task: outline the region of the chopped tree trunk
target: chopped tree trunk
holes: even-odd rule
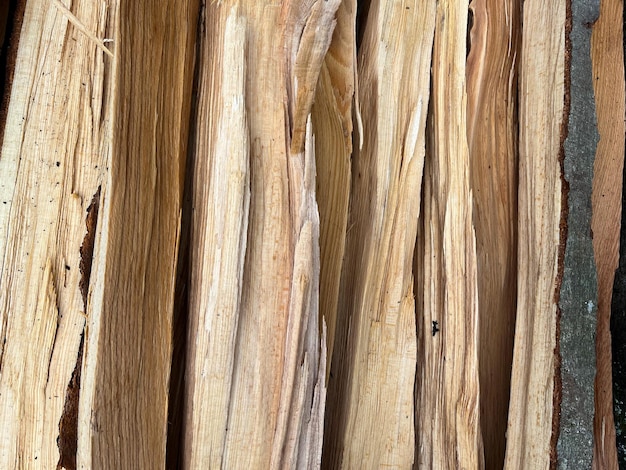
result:
[[[502,468],[504,461],[517,297],[517,189],[518,183],[517,98],[517,83],[521,26],[521,3],[517,0],[474,0],[470,3],[471,31],[467,61],[467,126],[472,194],[474,203],[473,220],[476,232],[479,316],[479,365],[481,422],[486,468]]]
[[[613,413],[613,393],[611,341],[610,329],[611,301],[615,272],[618,266],[622,202],[622,184],[624,161],[626,127],[624,123],[626,97],[624,88],[623,11],[623,2],[616,0],[602,0],[600,4],[600,16],[594,24],[591,39],[591,56],[593,67],[593,79],[598,124],[599,140],[594,163],[592,202],[592,223],[594,254],[597,272],[598,293],[597,318],[594,435],[594,469],[618,469],[615,428]]]
[[[418,237],[418,243],[423,244],[415,266],[420,275],[416,288],[422,303],[418,317],[418,362],[416,394],[417,437],[416,460],[418,467],[450,469],[455,468],[482,468],[484,464],[479,409],[479,332],[476,245],[473,223],[473,201],[470,186],[470,168],[466,114],[467,101],[465,68],[468,2],[438,1],[433,53],[431,108],[424,175],[423,210],[423,228]]]
[[[255,0],[232,6],[227,3],[206,5],[206,17],[200,53],[199,100],[194,155],[194,186],[191,249],[195,254],[191,270],[184,463],[186,467],[263,468],[308,468],[320,465],[325,398],[326,350],[319,323],[319,218],[315,196],[315,147],[309,115],[320,69],[332,37],[339,0],[324,2],[303,1],[265,7]]]
[[[428,104],[429,66],[434,22],[434,2],[409,1],[405,4],[374,1],[370,4],[359,57],[359,92],[362,99],[363,145],[353,148],[352,184],[345,257],[339,296],[339,317],[329,384],[329,399],[326,418],[324,464],[326,468],[377,468],[383,466],[407,468],[413,463],[414,445],[414,423],[413,400],[415,374],[416,348],[412,263],[419,210],[424,151],[424,131]]]
[[[553,446],[552,439],[555,410],[555,398],[558,355],[556,350],[558,313],[557,300],[561,238],[560,229],[563,198],[561,162],[565,87],[565,35],[566,11],[564,1],[526,0],[523,5],[523,22],[520,71],[519,102],[518,279],[517,312],[507,434],[505,469],[549,468]]]
[[[611,296],[618,259],[624,153],[625,107],[622,0],[603,0],[597,23],[599,0],[276,0],[269,2],[254,0],[9,0],[0,11],[0,60],[3,96],[0,117],[0,468],[134,468],[453,469],[618,468],[616,442],[626,434],[621,397],[625,387],[610,351],[624,351],[619,329],[609,332]],[[617,279],[614,309],[618,309],[623,280]]]
[[[28,1],[25,7],[21,30],[14,33],[13,80],[9,90],[0,162],[0,286],[0,421],[3,430],[0,442],[0,468],[75,466],[77,424],[78,376],[80,372],[91,255],[100,186],[105,183],[111,150],[111,52],[101,39],[108,37],[112,29],[112,19],[103,2],[76,2],[71,13],[61,2]]]
[[[149,1],[121,2],[111,5],[115,26],[111,32],[114,48],[112,79],[112,120],[111,153],[106,184],[103,185],[87,313],[88,317],[80,399],[78,439],[78,465],[87,468],[160,468],[165,463],[169,382],[172,346],[172,319],[191,93],[197,1]]]

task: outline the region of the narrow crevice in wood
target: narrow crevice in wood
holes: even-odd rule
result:
[[[474,15],[473,2],[470,2],[470,6],[468,10],[467,32],[466,35],[466,59],[470,54],[472,44],[471,37],[472,29],[474,25]]]
[[[8,21],[9,17],[9,8],[12,2],[6,1],[0,4],[0,57],[4,56],[4,46],[7,41],[7,33],[6,35]]]
[[[612,372],[613,382],[614,415],[616,430],[616,440],[619,468],[626,468],[626,336],[626,211],[623,211],[621,220],[620,253],[619,269],[616,271],[612,302],[611,325],[613,368]],[[622,205],[626,208],[626,190],[622,194]],[[626,188],[626,170],[623,179],[624,188]]]
[[[186,386],[185,373],[187,362],[188,329],[189,323],[189,289],[191,264],[190,249],[191,223],[194,208],[193,203],[195,159],[195,148],[194,143],[197,136],[197,113],[199,74],[199,64],[198,60],[201,54],[201,47],[204,30],[205,5],[202,1],[198,18],[196,48],[189,126],[189,133],[182,208],[181,229],[174,300],[172,357],[169,390],[166,454],[166,470],[176,470],[184,468],[183,452],[184,448],[184,430],[185,390]]]
[[[175,470],[183,468],[183,457],[182,452],[184,447],[183,438],[185,394],[185,376],[188,320],[189,310],[188,288],[189,284],[189,268],[190,258],[189,249],[190,223],[192,207],[192,171],[188,171],[185,182],[181,228],[181,232],[175,290],[174,299],[171,371],[169,389],[166,453],[166,469]],[[192,159],[188,156],[187,170],[191,170],[193,166]],[[189,132],[193,134],[193,125]]]
[[[616,441],[618,456],[619,468],[626,468],[626,358],[626,237],[626,219],[622,213],[620,244],[620,265],[616,273],[612,302],[611,325],[612,349],[613,362],[612,363],[614,415],[616,430]],[[622,205],[626,204],[626,194],[622,195]],[[626,188],[626,177],[623,184]]]
[[[357,0],[356,25],[356,40],[357,54],[360,49],[369,13],[371,2],[373,0]]]
[[[84,344],[84,330],[83,328],[75,366],[68,384],[65,399],[62,416],[59,422],[59,435],[57,439],[57,443],[59,450],[59,461],[56,469],[76,470],[76,462],[78,431],[78,414],[81,374]],[[83,308],[87,312],[88,295],[97,225],[101,191],[99,186],[87,210],[85,224],[87,230],[80,249],[80,261],[79,268],[81,275],[79,286],[83,302]]]
[[[0,6],[0,145],[3,140],[5,124],[7,115],[11,87],[15,65],[15,58],[17,53],[19,41],[19,36],[23,19],[26,0],[4,0],[3,6]]]
[[[6,0],[0,3],[0,86],[3,91],[4,90],[7,61],[7,54],[10,42],[13,32],[17,30],[16,26],[21,26],[21,17],[16,14],[17,13],[18,1],[16,0]],[[22,14],[24,5],[25,2],[21,2]]]
[[[420,190],[420,206],[416,239],[413,257],[413,289],[415,297],[416,337],[417,357],[423,357],[425,349],[425,342],[429,337],[429,332],[426,327],[421,324],[419,320],[425,315],[424,294],[425,271],[424,266],[425,246],[424,242],[425,234],[425,219],[423,215],[425,212],[425,185],[423,181]],[[419,425],[421,411],[419,407],[420,390],[423,385],[422,380],[423,375],[420,369],[422,365],[418,363],[416,366],[414,389],[414,422],[415,444],[415,456],[419,455],[421,443]],[[433,101],[429,100],[427,111],[427,117],[425,125],[426,145],[432,145],[429,141],[433,133],[433,125],[432,121],[433,109]],[[415,459],[413,465],[413,470],[421,468]],[[429,81],[429,90],[433,89],[432,74]],[[428,158],[427,154],[424,158]]]
[[[57,469],[76,470],[76,460],[78,436],[78,411],[82,362],[84,345],[84,331],[82,332],[76,365],[67,388],[63,411],[59,425],[59,435],[57,439],[57,443],[59,450],[59,461],[57,465]]]
[[[620,247],[619,266],[615,276],[612,301],[610,326],[611,332],[612,358],[613,397],[613,407],[616,430],[616,442],[619,468],[626,468],[626,330],[626,209],[626,166],[623,175],[621,228],[620,233]],[[623,18],[622,22],[624,30],[626,30],[626,9],[623,9]],[[623,49],[626,56],[626,35],[623,35]]]
[[[191,204],[190,198],[185,195],[183,210],[183,223],[179,256],[179,264],[175,292],[175,300],[173,316],[173,348],[169,389],[166,458],[166,469],[171,470],[183,469],[182,451],[184,447],[183,439],[185,384],[188,312],[189,254],[189,223]]]
[[[82,297],[85,310],[87,309],[87,300],[93,259],[93,255],[97,224],[100,201],[101,187],[98,187],[98,189],[92,198],[91,202],[87,210],[86,225],[87,231],[80,249],[81,258],[79,267],[81,275],[79,283],[79,287]]]

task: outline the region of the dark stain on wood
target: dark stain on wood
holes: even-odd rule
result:
[[[56,469],[76,470],[78,414],[81,373],[84,344],[84,329],[80,341],[76,364],[67,387],[63,412],[59,424],[59,434],[57,441],[60,457]],[[80,249],[81,258],[79,267],[81,275],[79,286],[83,301],[84,310],[87,311],[87,298],[92,265],[94,247],[100,200],[101,187],[98,187],[87,210],[86,225],[87,230]]]
[[[93,256],[94,245],[100,199],[101,187],[98,187],[87,210],[87,214],[86,223],[87,231],[80,249],[81,258],[79,267],[81,275],[79,286],[83,300],[85,310],[87,306],[87,299]]]

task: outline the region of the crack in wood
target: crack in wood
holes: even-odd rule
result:
[[[26,0],[7,0],[6,23],[4,34],[0,40],[3,40],[0,51],[0,146],[4,139],[4,132],[8,110],[11,91],[12,87],[15,64]]]
[[[60,456],[56,469],[76,470],[76,465],[78,422],[78,416],[80,385],[84,340],[84,329],[82,334],[75,368],[73,372],[67,388],[63,411],[59,424],[59,434],[57,438],[57,444]]]
[[[95,238],[95,234],[100,201],[101,187],[98,187],[87,210],[87,216],[86,221],[87,231],[80,249],[80,253],[81,257],[79,267],[81,275],[79,286],[83,301],[85,312],[87,307],[87,300],[92,263]]]
[[[57,444],[60,456],[57,465],[57,469],[75,470],[78,438],[78,416],[80,385],[84,343],[84,330],[83,328],[75,367],[67,387],[63,411],[59,424],[59,434],[57,438]],[[87,312],[87,306],[89,283],[91,272],[101,190],[99,186],[87,210],[87,216],[85,222],[87,230],[80,249],[80,267],[81,278],[79,282],[79,287],[83,301],[83,309]]]

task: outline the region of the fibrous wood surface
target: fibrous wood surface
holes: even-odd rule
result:
[[[192,0],[183,2],[121,2],[110,6],[116,14],[112,34],[115,47],[113,67],[110,78],[113,82],[111,155],[105,184],[103,188],[87,312],[88,317],[85,338],[85,355],[81,383],[78,440],[78,465],[88,468],[159,468],[165,461],[169,373],[171,361],[172,316],[174,299],[174,285],[179,237],[190,103],[197,3]],[[143,25],[141,29],[134,27],[138,22]]]
[[[595,157],[592,199],[592,223],[594,251],[597,273],[598,291],[596,353],[597,361],[595,382],[594,455],[594,469],[618,469],[613,411],[611,339],[610,332],[611,299],[615,272],[618,266],[620,227],[622,204],[622,185],[624,158],[624,138],[626,131],[624,123],[626,97],[624,87],[623,15],[623,1],[601,0],[599,19],[594,23],[591,41],[591,48],[598,129],[600,137]]]
[[[64,442],[57,443],[59,424],[66,410],[66,431],[76,435],[76,412],[67,409],[66,394],[73,372],[81,367],[80,350],[85,322],[86,304],[79,285],[89,279],[89,274],[82,271],[81,251],[87,231],[85,224],[87,210],[105,177],[111,151],[110,79],[112,59],[68,18],[64,9],[54,2],[32,1],[26,4],[16,55],[0,160],[0,286],[0,418],[3,430],[0,440],[0,468],[19,468],[38,466],[52,468],[64,461]],[[111,15],[104,2],[76,2],[74,12],[84,26],[102,38],[111,32]],[[59,127],[50,124],[69,122],[74,125]]]
[[[319,324],[319,218],[315,196],[315,147],[309,115],[320,69],[332,37],[338,1],[320,2],[307,1],[270,5],[251,2],[206,5],[199,74],[199,104],[196,121],[195,167],[191,249],[199,254],[192,262],[188,351],[186,419],[184,462],[187,467],[274,468],[294,465],[300,469],[320,465],[326,370],[326,351]]]
[[[593,24],[596,0],[371,0],[97,0],[25,0],[8,8],[9,51],[0,135],[0,468],[434,468],[582,468],[593,459],[594,468],[617,468],[612,413],[609,308],[617,257],[624,146],[624,90],[621,0],[602,0],[602,16]],[[601,140],[596,151],[595,115]]]
[[[194,187],[197,191],[193,197],[194,210],[192,246],[199,256],[194,259],[190,290],[190,307],[189,344],[185,430],[185,464],[191,467],[202,466],[208,468],[219,467],[222,462],[235,358],[238,318],[240,307],[250,199],[249,140],[245,104],[245,77],[246,29],[245,20],[231,13],[225,21],[226,9],[220,9],[216,15],[209,15],[203,44],[201,69],[216,73],[204,75],[200,86],[195,150]]]
[[[466,71],[467,81],[467,127],[473,207],[473,221],[476,232],[479,326],[479,364],[481,427],[485,452],[485,464],[487,468],[502,468],[504,459],[517,298],[517,190],[518,186],[517,95],[518,65],[520,61],[521,3],[515,0],[472,0],[470,4],[471,24]]]
[[[557,312],[557,300],[562,190],[560,162],[565,89],[565,32],[566,10],[563,2],[526,0],[523,5],[523,21],[520,70],[519,107],[518,276],[517,312],[508,421],[505,469],[550,468],[550,463],[556,366]]]
[[[383,466],[406,468],[412,464],[415,444],[413,402],[416,348],[412,263],[419,210],[424,151],[425,123],[428,106],[428,72],[434,23],[434,2],[391,3],[374,1],[370,4],[360,52],[359,87],[363,125],[363,146],[353,148],[352,183],[345,258],[339,294],[339,317],[329,384],[324,455],[326,468],[378,467]],[[401,102],[395,100],[396,95],[405,97]],[[398,61],[396,57],[408,57],[407,61]]]
[[[415,289],[423,290],[421,311],[418,315],[418,372],[416,390],[417,441],[416,462],[420,468],[477,468],[483,466],[482,436],[480,431],[478,362],[479,332],[476,245],[474,229],[466,114],[467,101],[465,67],[466,50],[465,45],[468,9],[468,3],[443,1],[437,4],[432,73],[432,99],[424,178],[423,228],[417,240],[423,244],[423,259],[417,259],[417,269],[423,271]]]
[[[327,326],[327,378],[329,377],[338,313],[340,279],[345,249],[349,197],[351,182],[351,157],[353,146],[353,112],[361,112],[354,104],[356,81],[356,32],[355,27],[357,4],[356,0],[344,0],[339,5],[336,17],[337,21],[329,49],[321,69],[311,116],[314,133],[322,138],[316,138],[316,196],[320,214],[320,239],[321,255],[320,278],[320,314]],[[356,120],[361,118],[356,114]]]

